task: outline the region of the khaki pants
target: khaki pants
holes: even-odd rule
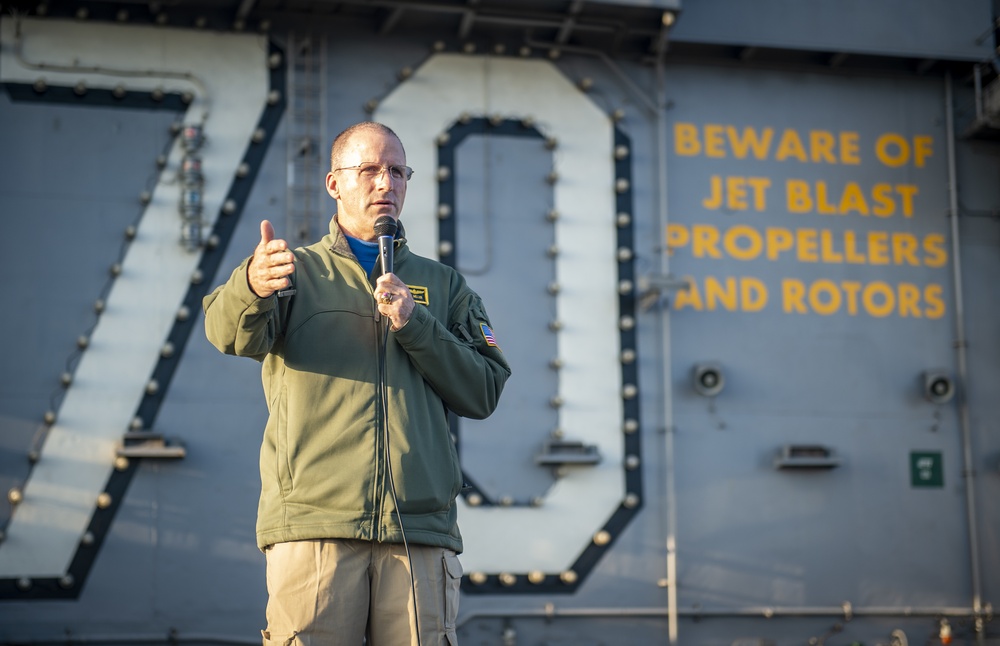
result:
[[[296,646],[417,646],[414,616],[419,616],[420,646],[458,646],[455,628],[462,568],[453,550],[422,545],[410,545],[417,609],[413,604],[408,563],[403,545],[341,539],[317,539],[274,544],[266,549],[266,575],[269,598],[266,611],[267,629],[262,631],[263,645]]]

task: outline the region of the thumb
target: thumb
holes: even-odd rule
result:
[[[261,244],[265,245],[274,239],[275,235],[274,229],[271,223],[267,220],[262,220],[260,226],[261,240]]]

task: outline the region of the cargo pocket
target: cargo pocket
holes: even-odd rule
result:
[[[453,551],[446,550],[443,555],[443,563],[445,571],[445,633],[449,646],[457,646],[458,642],[456,630],[456,624],[459,605],[460,587],[463,569],[458,557]]]
[[[262,630],[262,646],[297,646],[303,643],[301,641],[296,639],[298,633],[294,632],[288,635],[284,635],[272,634],[270,631]]]

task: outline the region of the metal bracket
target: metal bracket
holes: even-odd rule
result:
[[[181,445],[168,443],[161,434],[145,431],[127,432],[123,437],[122,442],[116,449],[116,455],[120,457],[132,458],[179,459],[186,457],[186,449]]]
[[[830,448],[820,445],[784,445],[775,459],[774,464],[777,469],[831,469],[840,466],[841,461]]]
[[[587,445],[580,441],[568,440],[551,440],[544,443],[542,449],[535,457],[536,464],[540,466],[556,467],[571,466],[592,466],[598,464],[601,460],[597,445]]]

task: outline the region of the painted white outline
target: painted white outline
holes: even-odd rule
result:
[[[593,468],[575,469],[554,484],[540,507],[470,507],[460,498],[460,525],[467,546],[463,559],[466,571],[489,573],[542,571],[553,574],[569,569],[625,498],[623,455],[621,376],[619,341],[613,145],[613,126],[607,117],[550,62],[441,53],[430,58],[413,76],[382,101],[373,117],[393,128],[405,143],[409,165],[419,170],[410,181],[404,217],[415,252],[437,258],[438,223],[436,209],[438,202],[436,137],[447,130],[463,111],[475,116],[532,117],[539,132],[559,139],[553,160],[560,177],[554,188],[554,206],[561,215],[555,225],[555,239],[560,252],[556,260],[556,278],[562,288],[556,298],[557,317],[564,325],[557,338],[558,355],[565,363],[559,374],[559,395],[563,400],[558,423],[573,438],[597,446],[604,460]]]
[[[15,510],[0,548],[0,577],[59,578],[67,571],[113,468],[116,448],[144,396],[145,390],[202,254],[186,252],[181,244],[180,188],[175,179],[183,154],[178,140],[171,152],[122,264],[122,271],[106,298],[106,306],[75,371],[73,385],[69,388],[24,490],[24,500]],[[266,37],[142,26],[22,19],[20,51],[15,46],[15,22],[0,20],[0,81],[30,83],[42,78],[51,86],[74,86],[82,80],[90,89],[124,86],[129,92],[147,92],[159,88],[167,92],[190,92],[194,97],[185,116],[185,123],[202,123],[206,142],[200,152],[205,180],[203,200],[206,229],[211,227],[256,128],[269,91]],[[137,72],[116,75],[126,65]],[[81,72],[58,71],[76,66]],[[54,66],[40,71],[38,63]]]

